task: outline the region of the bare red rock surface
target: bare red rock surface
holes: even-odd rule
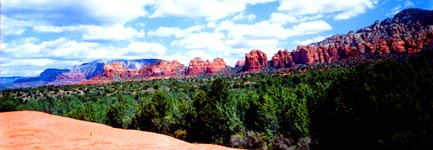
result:
[[[200,75],[207,74],[205,75],[215,74],[226,68],[226,64],[223,58],[216,58],[212,61],[206,60],[196,57],[190,61],[189,65],[186,71],[186,74],[192,76]]]
[[[207,60],[205,64],[206,68],[206,74],[213,74],[217,73],[222,70],[226,68],[226,64],[223,58],[216,58],[212,61]]]
[[[272,67],[277,68],[289,67],[293,67],[294,65],[293,59],[291,54],[287,49],[283,51],[281,50],[280,50],[273,56],[271,60],[272,64]]]
[[[119,62],[115,62],[111,64],[105,64],[104,67],[104,76],[108,78],[120,77],[121,78],[126,78],[127,76],[128,69]]]
[[[244,70],[248,72],[255,72],[259,71],[264,67],[268,67],[267,56],[265,53],[260,50],[254,50],[256,49],[252,50],[251,50],[249,54],[246,54],[245,59],[245,61]]]
[[[25,149],[171,149],[175,150],[182,149],[231,149],[223,146],[205,144],[193,144],[168,136],[154,133],[135,130],[116,129],[105,125],[52,115],[40,112],[30,111],[19,111],[15,112],[6,112],[0,113],[0,149],[14,149],[18,150]]]
[[[243,67],[245,64],[245,60],[239,60],[235,63],[235,67]]]
[[[176,60],[172,61],[167,61],[163,60],[154,64],[143,66],[139,71],[139,75],[143,77],[144,76],[148,77],[149,76],[175,76],[179,75],[179,73],[183,72],[184,66],[183,64]]]

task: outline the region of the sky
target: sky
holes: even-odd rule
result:
[[[350,31],[354,31],[372,24],[377,20],[391,18],[400,11],[407,8],[433,9],[433,0],[282,0],[1,0],[1,11],[0,76],[38,76],[45,68],[71,68],[75,65],[99,59],[131,59],[154,58],[179,61],[187,66],[190,60],[196,57],[212,60],[217,57],[224,58],[228,66],[233,66],[237,60],[244,59],[246,53],[253,49],[259,49],[265,52],[269,59],[280,49],[294,50],[297,45],[303,45],[322,40],[327,37],[337,34],[344,34]]]

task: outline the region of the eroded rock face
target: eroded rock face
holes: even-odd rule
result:
[[[206,74],[213,74],[217,73],[226,68],[226,64],[223,58],[216,58],[211,62],[207,60],[205,64],[206,68]]]
[[[151,65],[146,65],[141,68],[138,73],[139,75],[144,77],[149,76],[174,76],[181,75],[184,69],[184,65],[180,63],[180,62],[176,60],[172,61],[168,61],[163,60]]]
[[[189,65],[186,71],[186,74],[189,75],[195,76],[196,75],[202,75],[207,74],[205,75],[215,74],[226,68],[226,64],[223,58],[215,58],[213,61],[205,60],[202,59],[197,57],[190,61]]]
[[[281,50],[280,50],[273,56],[271,60],[272,64],[272,67],[276,68],[293,67],[294,67],[294,63],[293,60],[292,55],[287,49],[283,51]]]
[[[104,67],[104,71],[103,76],[107,77],[108,78],[115,78],[119,77],[122,78],[126,78],[127,76],[128,69],[119,62],[115,62],[111,64],[105,64]]]
[[[260,50],[253,50],[248,54],[246,54],[245,59],[245,61],[244,70],[248,72],[254,72],[261,71],[262,67],[268,67],[267,56],[267,55]]]
[[[197,57],[191,60],[187,69],[186,72],[187,75],[199,75],[204,73],[206,69],[205,64],[205,60],[204,60],[200,58]]]
[[[243,67],[245,64],[245,60],[238,60],[235,65],[235,67]]]

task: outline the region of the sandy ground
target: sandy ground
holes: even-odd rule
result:
[[[209,149],[230,149],[225,147],[208,144],[194,144],[179,140],[169,136],[148,132],[133,130],[116,129],[105,125],[52,115],[40,112],[30,111],[18,111],[16,112],[10,112],[0,113],[0,149],[15,149],[19,150],[26,149],[102,149],[177,149],[201,149],[205,150]]]

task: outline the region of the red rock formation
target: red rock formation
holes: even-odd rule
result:
[[[139,75],[142,76],[175,76],[182,72],[183,72],[184,67],[185,66],[176,60],[172,61],[166,61],[162,60],[154,64],[143,66],[138,72]]]
[[[213,74],[217,73],[222,70],[226,68],[226,64],[223,58],[216,58],[212,61],[214,62],[210,62],[207,60],[205,64],[206,68],[206,74]]]
[[[235,67],[243,67],[245,64],[245,60],[238,60],[235,65]]]
[[[217,73],[226,68],[226,64],[223,58],[215,58],[212,62],[208,60],[206,60],[206,61],[202,59],[197,57],[197,58],[192,59],[189,64],[187,71],[186,69],[186,74],[195,76],[196,75],[201,75],[206,74],[208,75]]]
[[[200,58],[197,57],[191,60],[187,69],[186,72],[187,75],[198,75],[202,74],[206,71],[205,60],[204,60]]]
[[[122,78],[126,78],[127,76],[128,69],[119,62],[115,62],[111,64],[108,64],[104,65],[104,73],[103,75],[108,78],[114,78],[118,77]]]
[[[294,64],[291,53],[286,49],[287,50],[283,50],[285,51],[280,50],[273,56],[271,61],[272,63],[272,67],[277,68],[290,67],[294,67]]]
[[[262,67],[268,67],[267,56],[266,54],[259,50],[253,50],[248,54],[246,54],[245,59],[245,63],[244,70],[250,72],[254,72],[261,71]]]
[[[391,42],[391,50],[393,50],[393,52],[402,53],[406,51],[405,44],[405,42],[399,38],[391,38],[389,41],[390,44]]]

